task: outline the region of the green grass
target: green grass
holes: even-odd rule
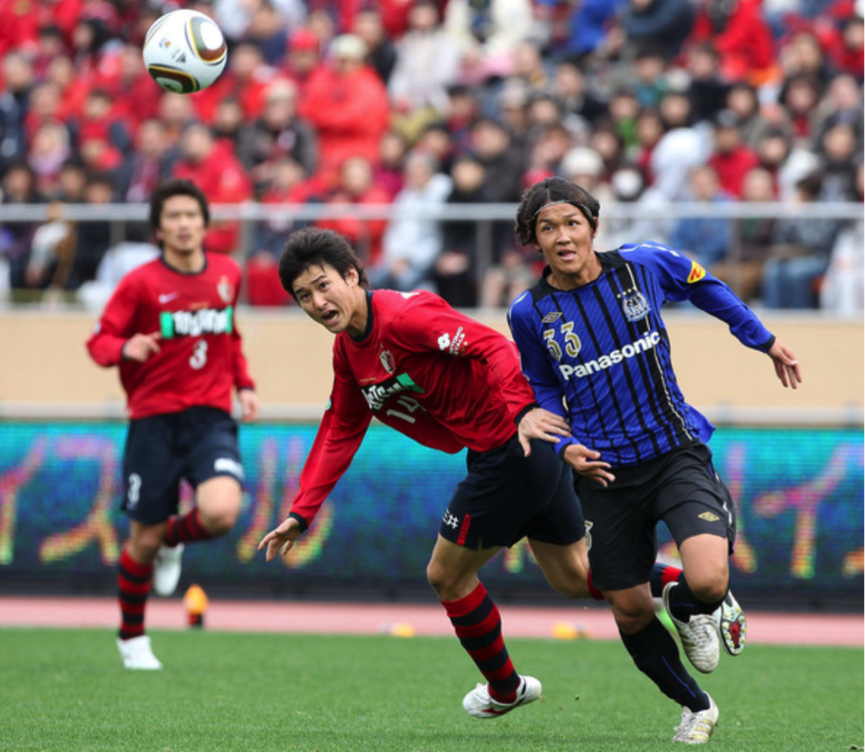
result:
[[[326,636],[152,631],[155,651],[167,669],[157,673],[123,671],[110,630],[1,629],[0,634],[0,750],[39,750],[440,751],[647,751],[683,749],[670,741],[680,710],[635,669],[621,644],[595,641],[511,640],[508,646],[518,669],[543,679],[544,700],[497,720],[472,720],[461,710],[461,698],[480,677],[454,639]],[[863,744],[863,651],[858,649],[750,646],[740,658],[723,657],[718,672],[700,680],[721,708],[721,723],[705,751],[812,751],[861,749]]]

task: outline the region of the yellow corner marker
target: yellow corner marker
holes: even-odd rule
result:
[[[187,613],[189,626],[203,628],[204,621],[204,617],[208,604],[208,600],[206,594],[202,588],[196,584],[192,584],[185,593],[183,602]]]

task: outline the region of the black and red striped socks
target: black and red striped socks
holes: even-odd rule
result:
[[[144,616],[147,598],[151,587],[153,564],[141,564],[132,559],[124,546],[121,552],[118,568],[118,579],[119,601],[121,613],[121,623],[118,637],[122,640],[126,640],[144,635]]]
[[[166,525],[164,544],[170,547],[176,546],[177,544],[212,539],[213,535],[203,525],[200,518],[199,509],[196,507],[184,515],[176,515],[169,518]]]
[[[504,703],[513,702],[521,680],[509,657],[501,632],[501,619],[500,614],[494,602],[487,593],[482,583],[480,583],[469,595],[455,601],[441,601],[463,647],[471,657],[488,682],[490,695],[494,700]]]

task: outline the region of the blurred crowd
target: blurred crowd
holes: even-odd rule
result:
[[[394,205],[394,220],[364,219],[350,213],[316,223],[346,234],[366,262],[373,285],[399,289],[430,288],[458,307],[503,306],[537,278],[538,254],[515,244],[511,222],[496,221],[485,234],[474,220],[430,221],[428,207],[517,202],[526,186],[558,174],[582,184],[602,202],[599,250],[646,240],[665,242],[690,255],[732,284],[745,300],[773,308],[827,308],[862,312],[863,222],[808,215],[737,220],[712,215],[671,219],[673,203],[784,202],[791,206],[823,202],[863,202],[863,0],[256,0],[199,0],[187,3],[132,0],[0,0],[0,187],[3,205],[48,203],[48,222],[3,222],[0,236],[0,290],[106,290],[129,266],[155,254],[146,224],[128,223],[118,240],[109,221],[73,222],[63,217],[63,204],[142,203],[161,180],[171,176],[192,177],[216,203]],[[227,69],[213,86],[190,96],[164,92],[148,77],[140,57],[144,33],[159,16],[180,6],[200,11],[216,19],[230,43]],[[206,240],[208,250],[232,254],[245,265],[247,300],[254,305],[287,305],[273,268],[287,233],[300,223],[265,219],[243,234],[237,222],[214,221]],[[613,204],[642,210],[605,218],[603,209]],[[479,263],[480,244],[492,249]]]

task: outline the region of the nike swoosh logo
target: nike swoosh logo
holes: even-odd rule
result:
[[[161,294],[157,297],[160,304],[164,304],[169,302],[173,300],[179,296],[177,292],[169,294]]]

